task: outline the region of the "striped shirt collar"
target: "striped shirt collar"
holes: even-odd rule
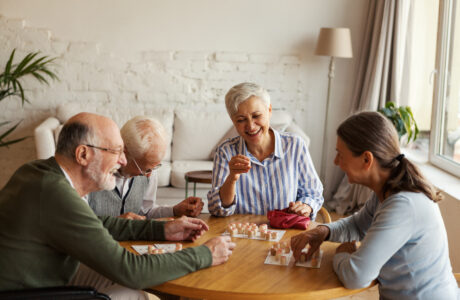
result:
[[[281,158],[284,153],[283,150],[281,140],[280,133],[271,127],[269,128],[274,132],[275,142],[275,147],[273,155],[277,158]],[[254,156],[248,151],[244,138],[241,136],[239,136],[239,153],[240,153],[248,157]]]

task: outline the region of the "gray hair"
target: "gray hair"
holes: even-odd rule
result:
[[[77,122],[66,123],[62,128],[59,135],[58,139],[55,153],[62,155],[66,157],[75,159],[75,151],[78,146],[84,144],[98,144],[99,138],[95,134],[93,130],[86,124],[76,121]]]
[[[255,83],[251,83],[245,82],[246,83],[241,83],[232,87],[227,93],[225,97],[225,103],[227,111],[230,117],[236,114],[238,110],[238,106],[250,98],[254,96],[263,100],[268,108],[270,105],[270,97],[267,91],[263,88]]]
[[[139,159],[147,155],[154,155],[157,159],[162,159],[165,153],[161,149],[163,145],[167,145],[167,135],[166,131],[159,121],[155,120],[155,119],[143,116],[137,116],[125,123],[125,124],[121,129],[121,135],[128,153],[135,159]]]

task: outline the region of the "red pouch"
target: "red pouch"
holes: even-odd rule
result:
[[[301,216],[292,213],[288,213],[288,208],[281,210],[274,210],[268,211],[267,216],[270,222],[270,226],[274,228],[280,228],[284,229],[289,228],[302,229],[306,230],[310,222],[310,217]]]

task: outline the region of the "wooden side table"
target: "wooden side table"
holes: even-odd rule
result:
[[[212,171],[208,170],[201,170],[197,171],[192,171],[185,173],[185,179],[186,183],[185,192],[185,198],[189,197],[188,196],[188,185],[189,181],[194,183],[193,191],[193,195],[195,198],[196,194],[196,184],[199,183],[206,183],[211,184],[212,182]]]

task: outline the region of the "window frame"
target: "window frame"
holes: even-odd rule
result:
[[[435,82],[434,91],[433,107],[431,127],[429,159],[432,164],[448,172],[460,177],[460,165],[452,160],[447,158],[441,154],[441,145],[443,142],[443,133],[445,122],[443,115],[446,109],[447,89],[448,80],[450,75],[448,71],[450,56],[452,25],[454,10],[454,0],[441,0],[440,4],[439,19],[438,24],[439,24],[437,44],[436,66],[437,74]]]

